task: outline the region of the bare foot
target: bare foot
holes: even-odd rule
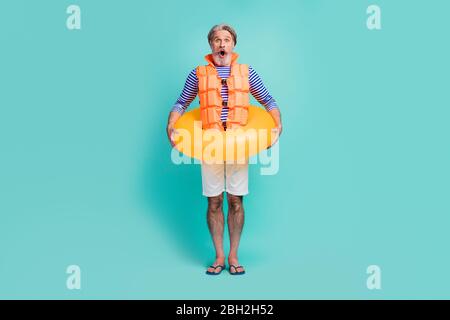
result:
[[[229,257],[228,260],[230,268],[230,273],[233,274],[238,273],[240,274],[245,272],[245,271],[243,267],[244,266],[240,266],[237,258],[236,258]]]
[[[212,266],[214,267],[209,267],[207,270],[208,272],[213,273],[219,273],[223,270],[221,266],[224,266],[225,258],[223,257],[221,258],[216,258],[216,259],[213,265]]]

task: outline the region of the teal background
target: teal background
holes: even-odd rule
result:
[[[365,0],[241,1],[214,2],[208,1],[3,1],[0,9],[0,298],[113,299],[260,299],[337,299],[450,298],[449,289],[449,146],[449,42],[448,1]],[[245,277],[233,277],[225,272],[218,277],[204,276],[205,267],[213,261],[214,254],[206,223],[206,199],[202,197],[199,165],[172,165],[165,130],[168,114],[190,72],[209,51],[206,35],[212,25],[225,21],[237,29],[239,61],[253,66],[279,104],[285,128],[280,141],[280,170],[276,176],[260,176],[258,164],[250,167],[250,193],[245,199],[246,220],[240,248],[240,262],[248,269]],[[366,9],[372,3],[382,7],[382,30],[372,32],[366,28]],[[366,288],[366,268],[373,263],[382,269],[382,290],[371,291]],[[71,3],[81,6],[81,30],[71,31],[66,28],[66,9]],[[66,289],[66,267],[72,264],[81,266],[81,291]]]

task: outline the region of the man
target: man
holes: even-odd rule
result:
[[[281,115],[276,102],[268,92],[257,73],[250,66],[237,63],[238,54],[233,52],[237,39],[236,33],[230,25],[221,24],[213,27],[208,34],[208,40],[212,53],[204,57],[209,65],[197,67],[189,74],[182,93],[170,112],[167,127],[167,134],[173,146],[172,136],[174,125],[197,95],[199,95],[203,129],[215,128],[221,130],[246,125],[248,113],[246,108],[249,104],[249,92],[253,95],[258,102],[262,104],[271,115],[275,122],[279,135],[282,130]],[[202,162],[201,166],[203,195],[208,198],[207,219],[208,225],[216,252],[216,260],[205,272],[210,275],[219,275],[225,267],[225,254],[223,248],[224,219],[223,210],[223,191],[227,194],[228,208],[228,226],[230,241],[230,251],[228,256],[229,272],[233,275],[243,275],[245,271],[238,261],[238,250],[240,238],[244,222],[243,196],[248,194],[248,163],[242,164],[231,163],[209,164]]]

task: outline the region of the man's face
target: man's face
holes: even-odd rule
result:
[[[212,51],[213,60],[217,66],[229,66],[231,63],[231,54],[234,48],[234,42],[232,36],[228,31],[224,30],[220,30],[215,32],[211,43],[210,44]]]

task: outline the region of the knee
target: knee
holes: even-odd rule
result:
[[[231,214],[240,212],[243,208],[242,200],[242,196],[239,196],[228,194],[228,205]]]
[[[208,197],[208,211],[211,212],[216,213],[221,211],[223,204],[223,195],[218,195],[220,196]]]

